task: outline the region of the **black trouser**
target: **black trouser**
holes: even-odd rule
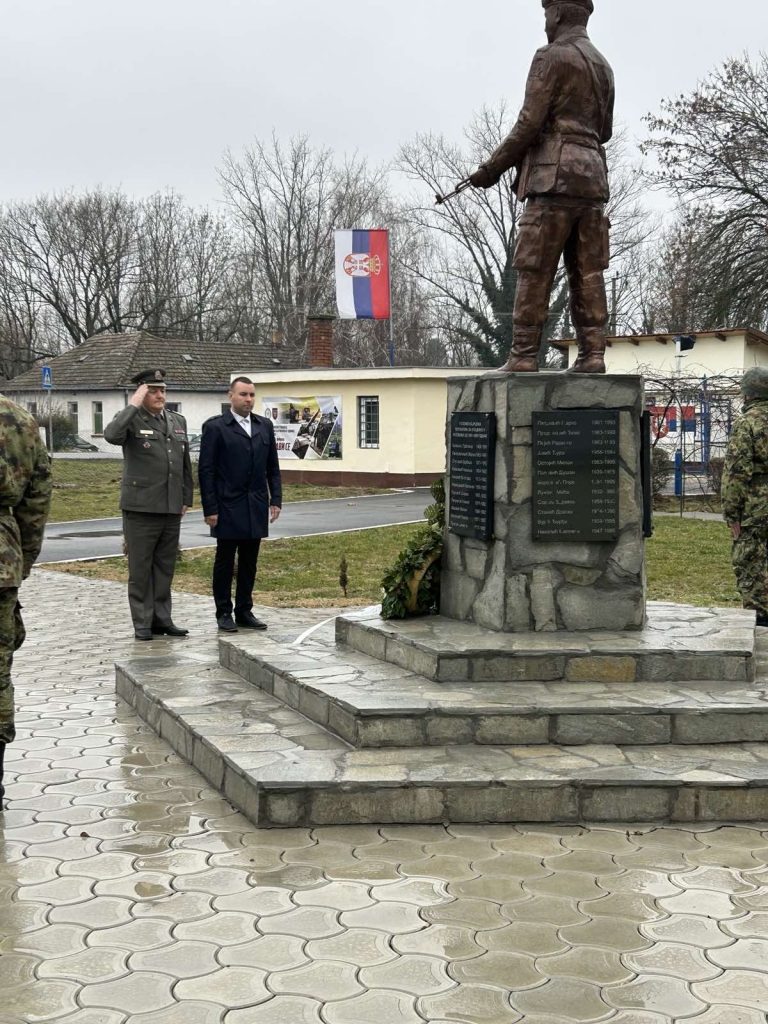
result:
[[[235,557],[237,556],[236,592],[234,610],[237,616],[251,611],[253,606],[252,595],[260,546],[260,539],[235,540],[217,539],[217,546],[213,572],[212,586],[217,618],[227,614],[232,614],[233,609],[231,589],[234,572]]]

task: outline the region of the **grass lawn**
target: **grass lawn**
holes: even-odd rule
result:
[[[254,603],[278,607],[324,607],[378,603],[380,599],[379,581],[417,527],[410,525],[354,532],[270,541],[262,545],[254,595]],[[210,595],[214,548],[184,551],[174,578],[174,590]],[[54,567],[86,578],[127,581],[127,563],[123,557],[92,562],[68,563]],[[348,591],[346,600],[339,585],[339,564],[343,554],[347,558]]]
[[[54,493],[49,521],[53,523],[120,516],[119,497],[123,460],[74,460],[54,459],[53,464]],[[331,498],[342,498],[367,494],[384,493],[385,489],[357,487],[322,487],[310,484],[285,484],[283,490],[284,502]],[[195,480],[197,473],[194,465]]]
[[[721,513],[721,503],[719,495],[686,495],[684,502],[684,510],[690,512],[704,512]],[[655,511],[680,513],[680,498],[672,495],[661,495],[654,498],[654,507]]]
[[[418,526],[411,525],[341,534],[271,541],[262,546],[254,598],[257,604],[281,607],[314,607],[371,604],[380,602],[380,579]],[[647,565],[650,598],[704,606],[740,605],[730,564],[730,538],[725,524],[664,518],[656,520],[656,534],[647,544]],[[213,556],[212,548],[185,552],[175,576],[174,589],[209,595]],[[127,577],[125,560],[121,558],[89,563],[75,563],[59,566],[61,570],[92,578],[126,581]],[[343,554],[347,557],[349,584],[346,600],[338,584],[339,563]]]

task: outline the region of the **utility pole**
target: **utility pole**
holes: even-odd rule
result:
[[[619,279],[619,275],[615,273],[612,278],[611,283],[611,303],[610,330],[611,336],[616,337],[617,335],[617,288]]]

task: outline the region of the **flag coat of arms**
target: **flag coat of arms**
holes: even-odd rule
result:
[[[343,319],[390,319],[390,279],[388,230],[384,229],[370,230],[336,230],[335,235],[335,254],[337,301],[339,317]]]

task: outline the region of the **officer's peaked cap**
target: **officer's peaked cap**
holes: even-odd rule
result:
[[[545,9],[560,3],[568,3],[582,8],[591,15],[594,11],[594,7],[593,0],[542,0],[542,5]]]
[[[145,384],[159,386],[165,386],[166,382],[166,372],[164,369],[154,368],[141,371],[131,378],[131,382],[138,385]]]
[[[768,398],[768,368],[762,367],[754,367],[746,372],[742,378],[741,385],[741,390],[744,396],[748,398],[759,398],[763,399]]]

